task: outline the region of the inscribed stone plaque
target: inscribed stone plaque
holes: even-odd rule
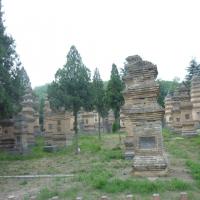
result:
[[[151,149],[156,147],[155,137],[140,137],[139,140],[139,148],[142,149]]]

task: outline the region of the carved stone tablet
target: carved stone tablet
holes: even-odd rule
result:
[[[140,137],[139,140],[139,148],[142,149],[152,149],[156,147],[156,144],[155,137]]]

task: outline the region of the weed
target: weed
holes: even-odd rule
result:
[[[146,179],[128,179],[124,180],[117,178],[113,178],[113,174],[106,170],[102,168],[94,168],[88,172],[83,173],[78,177],[78,181],[82,182],[87,185],[90,185],[92,188],[101,190],[101,191],[109,193],[129,192],[132,193],[150,193],[168,191],[182,191],[187,190],[192,188],[190,184],[186,182],[177,179],[173,179],[168,181],[163,181],[157,180],[159,181],[152,182]]]
[[[98,140],[97,137],[91,136],[81,136],[80,139],[81,139],[80,142],[80,146],[81,152],[86,152],[95,153],[100,151],[101,149],[101,145],[102,147],[101,141]]]
[[[24,185],[23,186],[28,184],[29,183],[25,180],[24,180],[20,182],[20,185]]]
[[[60,195],[60,196],[64,198],[67,197],[69,198],[70,196],[72,199],[76,199],[74,198],[78,196],[76,195],[80,192],[79,191],[77,187],[73,187],[68,189],[67,190]]]
[[[186,160],[186,165],[190,168],[191,172],[192,175],[197,182],[198,187],[200,187],[200,163],[195,162],[190,160],[188,160],[187,162]]]
[[[42,188],[44,189],[40,190],[39,194],[37,196],[37,200],[46,200],[53,197],[54,196],[58,196],[59,192],[58,194],[58,191],[51,191],[47,188]]]
[[[121,149],[115,148],[117,149],[105,149],[100,152],[100,154],[103,160],[105,161],[109,161],[113,159],[123,159],[123,153]]]

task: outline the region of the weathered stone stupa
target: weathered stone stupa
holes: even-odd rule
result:
[[[168,95],[165,99],[165,126],[175,132],[184,136],[196,136],[198,131],[199,133],[200,125],[200,76],[198,75],[194,75],[191,82],[191,88],[190,88],[183,83],[175,90],[174,94],[170,95]]]
[[[35,111],[34,106],[33,93],[30,85],[26,88],[25,92],[25,96],[24,94],[22,103],[22,109],[20,113],[14,118],[15,122],[14,129],[15,130],[14,133],[16,137],[16,149],[17,149],[22,152],[23,152],[27,150],[29,146],[33,146],[35,143],[35,136],[39,131],[39,116],[37,112]]]
[[[127,59],[127,64],[125,65],[126,73],[127,72],[123,79],[126,86],[123,94],[125,101],[125,103],[121,111],[123,115],[123,119],[128,135],[125,141],[126,151],[124,156],[128,159],[133,158],[133,173],[136,175],[148,176],[157,175],[163,175],[166,173],[167,165],[167,161],[164,155],[163,145],[162,130],[162,120],[164,112],[157,102],[159,87],[155,80],[158,74],[156,65],[152,64],[152,62],[144,61],[137,55],[133,56],[129,56]]]
[[[50,146],[54,146],[60,148],[58,147],[63,147],[71,143],[73,135],[73,131],[71,130],[73,127],[72,121],[71,118],[71,114],[68,112],[63,111],[65,110],[58,111],[54,111],[50,108],[50,104],[48,100],[46,98],[45,102],[44,111],[44,133],[45,145]]]
[[[169,94],[165,97],[165,125],[167,128],[171,128],[172,126],[172,119],[173,107],[173,103],[172,96],[173,95]]]
[[[191,101],[190,100],[190,91],[183,83],[180,87],[180,101],[181,117],[180,121],[182,122],[182,135],[196,135],[195,124],[192,115],[192,110],[193,106]]]
[[[192,113],[193,119],[195,123],[195,126],[197,130],[200,129],[200,77],[199,75],[195,75],[192,79],[191,90],[191,101],[193,105],[193,108]]]

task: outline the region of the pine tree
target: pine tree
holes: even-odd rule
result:
[[[74,118],[74,127],[75,135],[76,149],[76,153],[78,153],[78,138],[77,115],[81,108],[88,110],[92,108],[91,88],[90,77],[90,72],[88,68],[83,64],[82,59],[75,46],[72,46],[67,56],[67,61],[63,68],[58,70],[55,76],[55,81],[53,84],[54,93],[52,89],[51,91],[51,85],[49,90],[53,93],[48,94],[51,100],[52,95],[54,97],[53,99],[57,98],[61,99],[57,103],[58,108],[59,107],[63,107],[67,110],[71,110],[73,112]]]
[[[11,116],[19,111],[19,102],[20,102],[23,90],[21,79],[21,67],[20,69],[21,64],[19,60],[18,56],[15,50],[15,45],[14,41],[12,37],[7,35],[6,32],[3,22],[2,5],[1,0],[0,3],[0,119],[8,118],[13,117]]]
[[[105,118],[108,112],[107,111],[107,102],[106,102],[104,86],[103,82],[100,76],[99,70],[96,68],[94,73],[93,80],[93,97],[94,101],[93,103],[98,114],[98,127],[99,139],[101,139],[100,124],[100,117]]]
[[[197,63],[195,59],[192,59],[190,62],[190,64],[188,68],[185,70],[187,70],[187,74],[185,78],[186,82],[185,80],[185,85],[188,87],[190,87],[192,78],[194,75],[200,75],[200,64]]]
[[[113,63],[112,67],[110,79],[108,83],[107,89],[106,94],[107,92],[108,103],[111,109],[113,110],[115,119],[114,127],[112,128],[116,129],[114,131],[119,129],[120,127],[120,118],[119,120],[120,114],[120,109],[124,102],[124,99],[122,93],[123,87],[123,83],[120,76],[118,72],[117,66],[114,64]],[[121,136],[120,139],[121,141]]]

